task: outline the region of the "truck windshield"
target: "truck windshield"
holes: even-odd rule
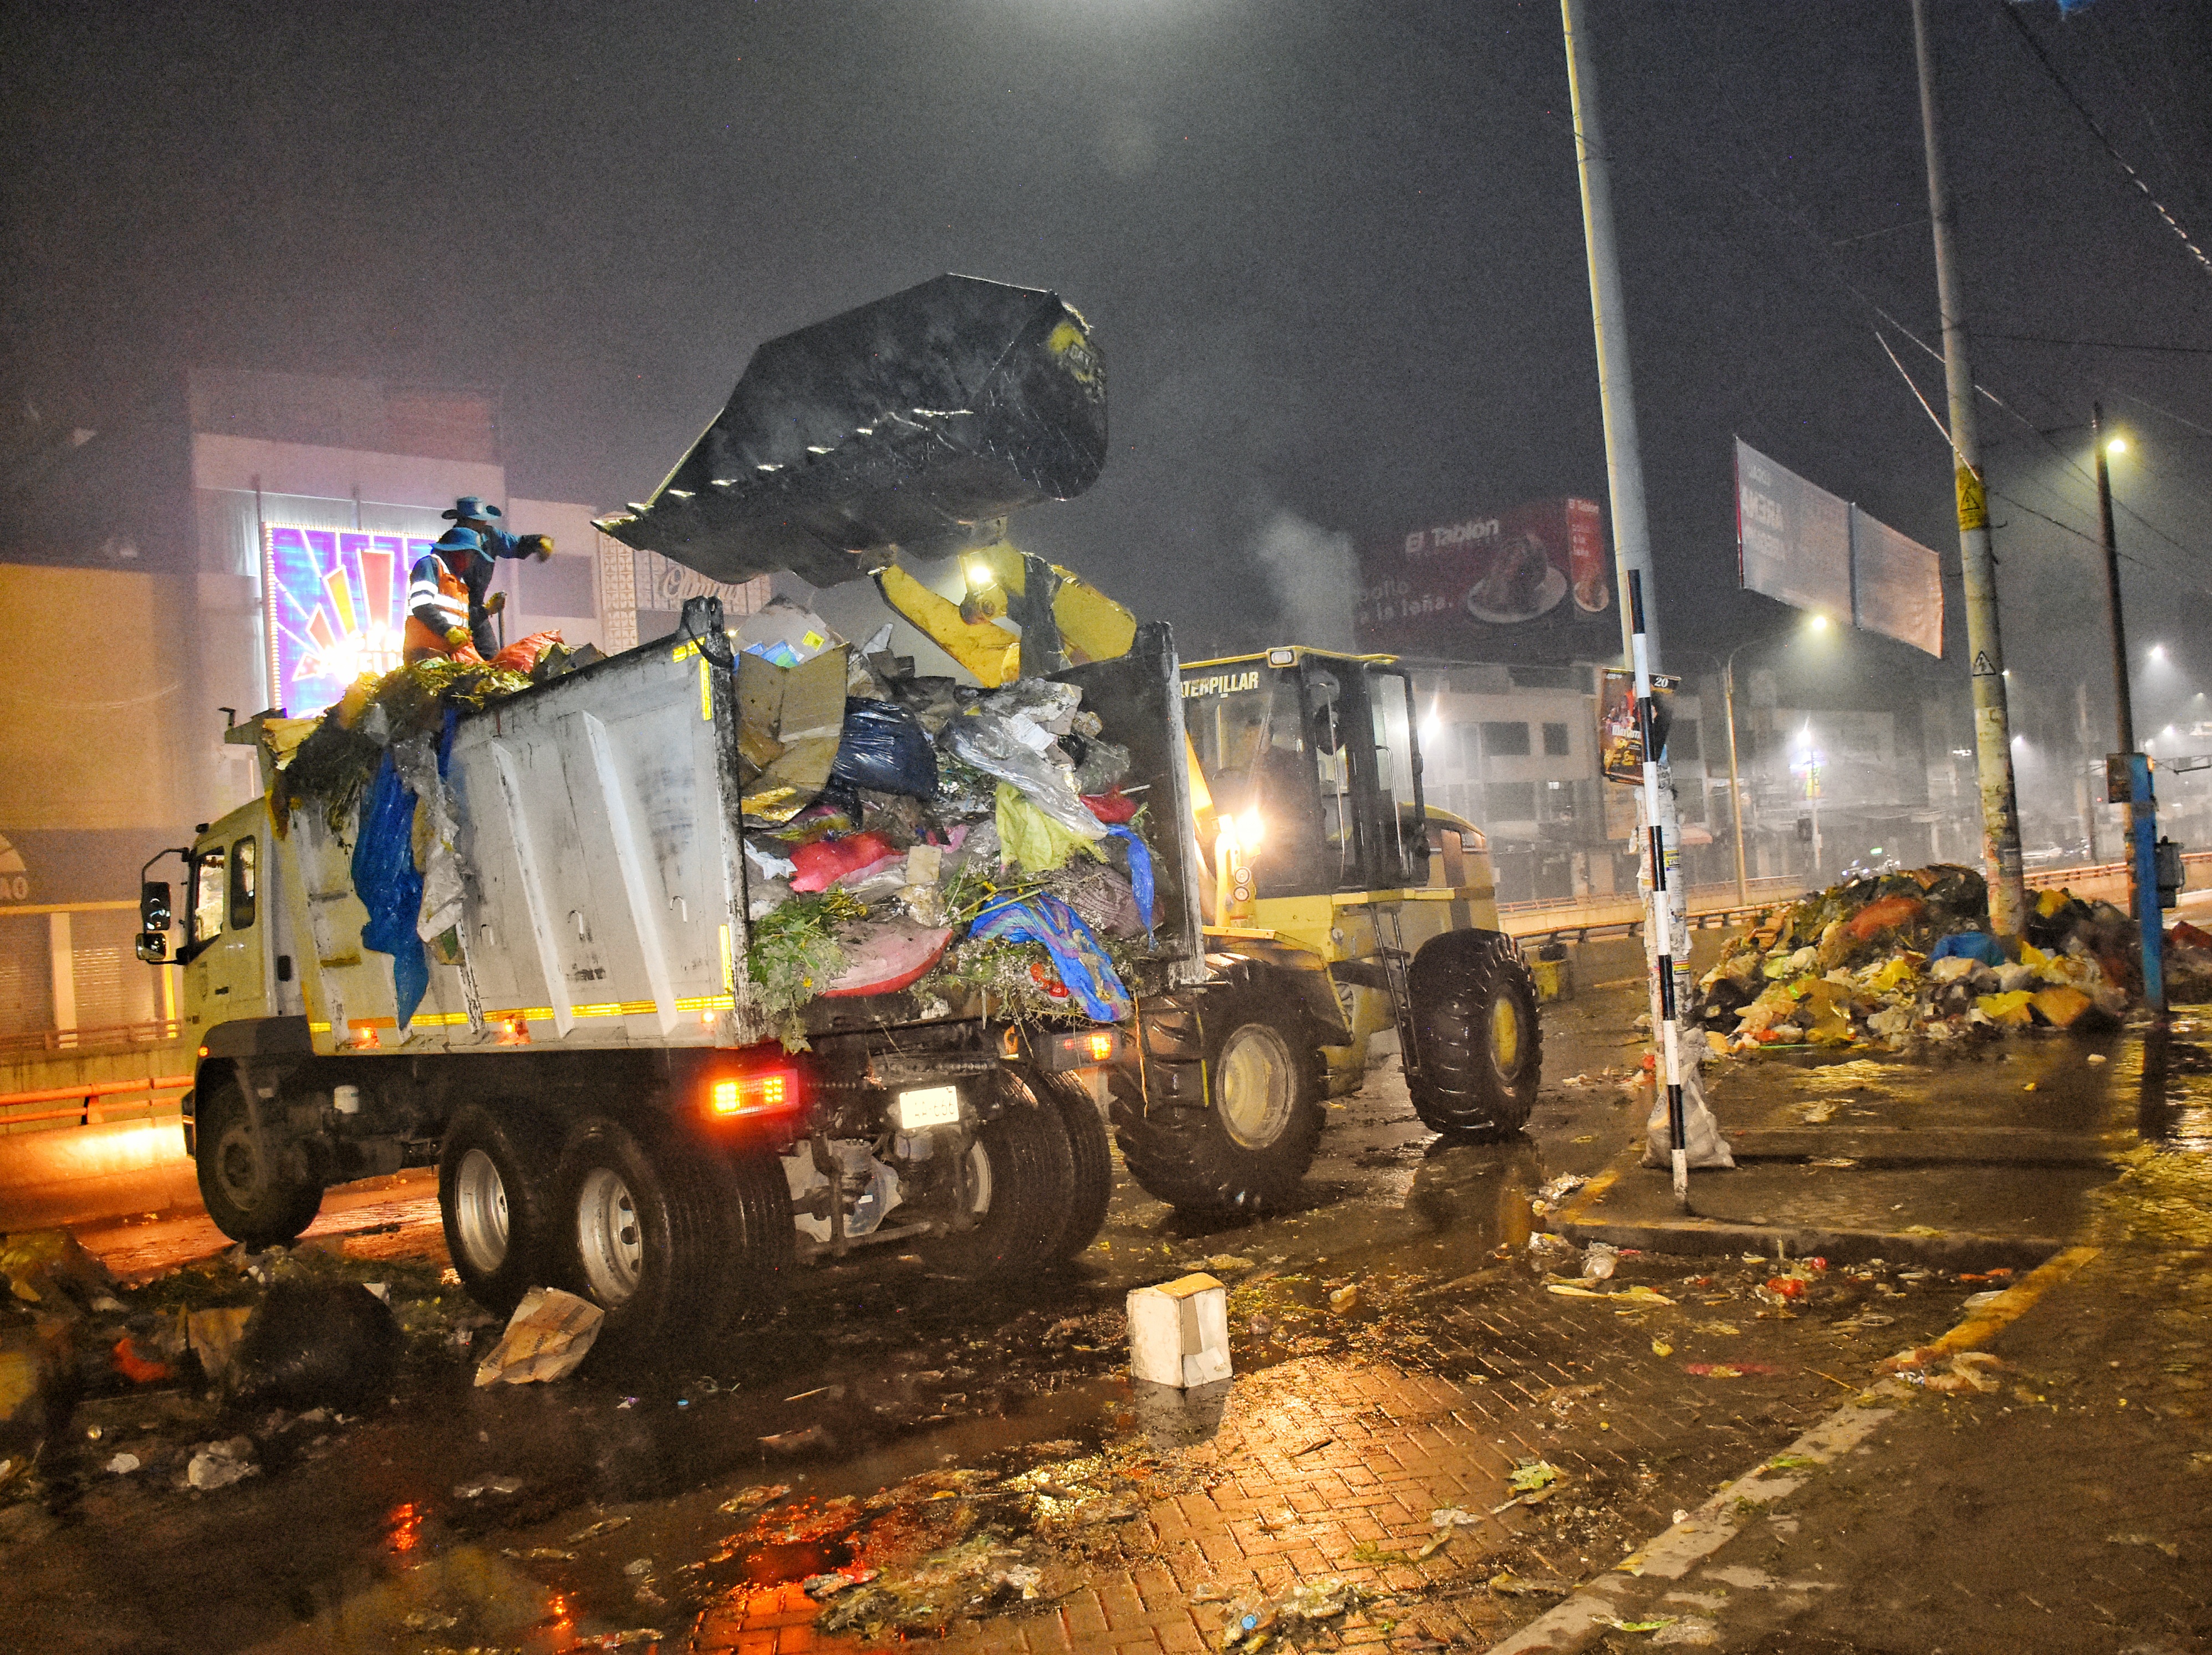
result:
[[[1309,718],[1297,670],[1259,667],[1186,679],[1186,723],[1218,815],[1235,815],[1263,894],[1288,894],[1335,889],[1346,882],[1353,864],[1346,836],[1349,815],[1343,804],[1346,778],[1341,735],[1332,735],[1326,708],[1318,727]]]

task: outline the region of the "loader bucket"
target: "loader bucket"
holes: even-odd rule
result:
[[[1043,500],[1077,495],[1097,478],[1107,452],[1103,366],[1083,318],[1054,294],[948,274],[769,342],[757,348],[726,405],[648,502],[599,521],[602,530],[631,546],[655,551],[712,579],[733,583],[783,568],[820,587],[849,580],[887,564],[893,547],[925,555],[964,544],[973,526]]]

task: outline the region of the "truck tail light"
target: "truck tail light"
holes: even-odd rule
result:
[[[1117,1029],[1094,1028],[1054,1036],[1043,1045],[1042,1054],[1048,1069],[1057,1071],[1116,1062],[1124,1053],[1123,1036]]]
[[[714,1117],[722,1118],[780,1112],[796,1107],[799,1102],[798,1075],[793,1070],[771,1070],[718,1078],[710,1084],[709,1109]]]

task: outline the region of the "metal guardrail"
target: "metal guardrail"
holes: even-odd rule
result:
[[[0,1128],[67,1119],[80,1125],[98,1125],[120,1115],[136,1116],[142,1109],[150,1119],[162,1108],[161,1098],[179,1096],[191,1086],[193,1076],[182,1075],[81,1082],[72,1085],[0,1094]],[[71,1107],[31,1112],[26,1106],[68,1100]],[[121,1102],[132,1098],[144,1099],[144,1102]]]
[[[145,1022],[66,1029],[52,1029],[0,1037],[0,1057],[69,1052],[112,1051],[163,1043],[182,1039],[182,1025],[175,1020],[157,1020]]]

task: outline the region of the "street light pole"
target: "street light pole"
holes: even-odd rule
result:
[[[2132,753],[2136,749],[2119,573],[2106,441],[2103,435],[2101,403],[2093,403],[2092,433],[2094,450],[2094,472],[2099,500],[2102,549],[2105,561],[2106,613],[2112,648],[2118,753]]]
[[[1727,724],[1730,797],[1734,840],[1734,857],[1740,907],[1749,907],[1748,888],[1734,698],[1733,661],[1735,650],[1730,650],[1723,664],[1724,711]]]
[[[1953,447],[1983,833],[1983,852],[1992,929],[2000,935],[2018,936],[2027,915],[2016,798],[2012,763],[1995,573],[1978,439],[1967,332],[1954,265],[1955,210],[1948,190],[1938,140],[1938,113],[1932,49],[1927,26],[1926,0],[1911,0],[1947,383],[1950,439]]]

